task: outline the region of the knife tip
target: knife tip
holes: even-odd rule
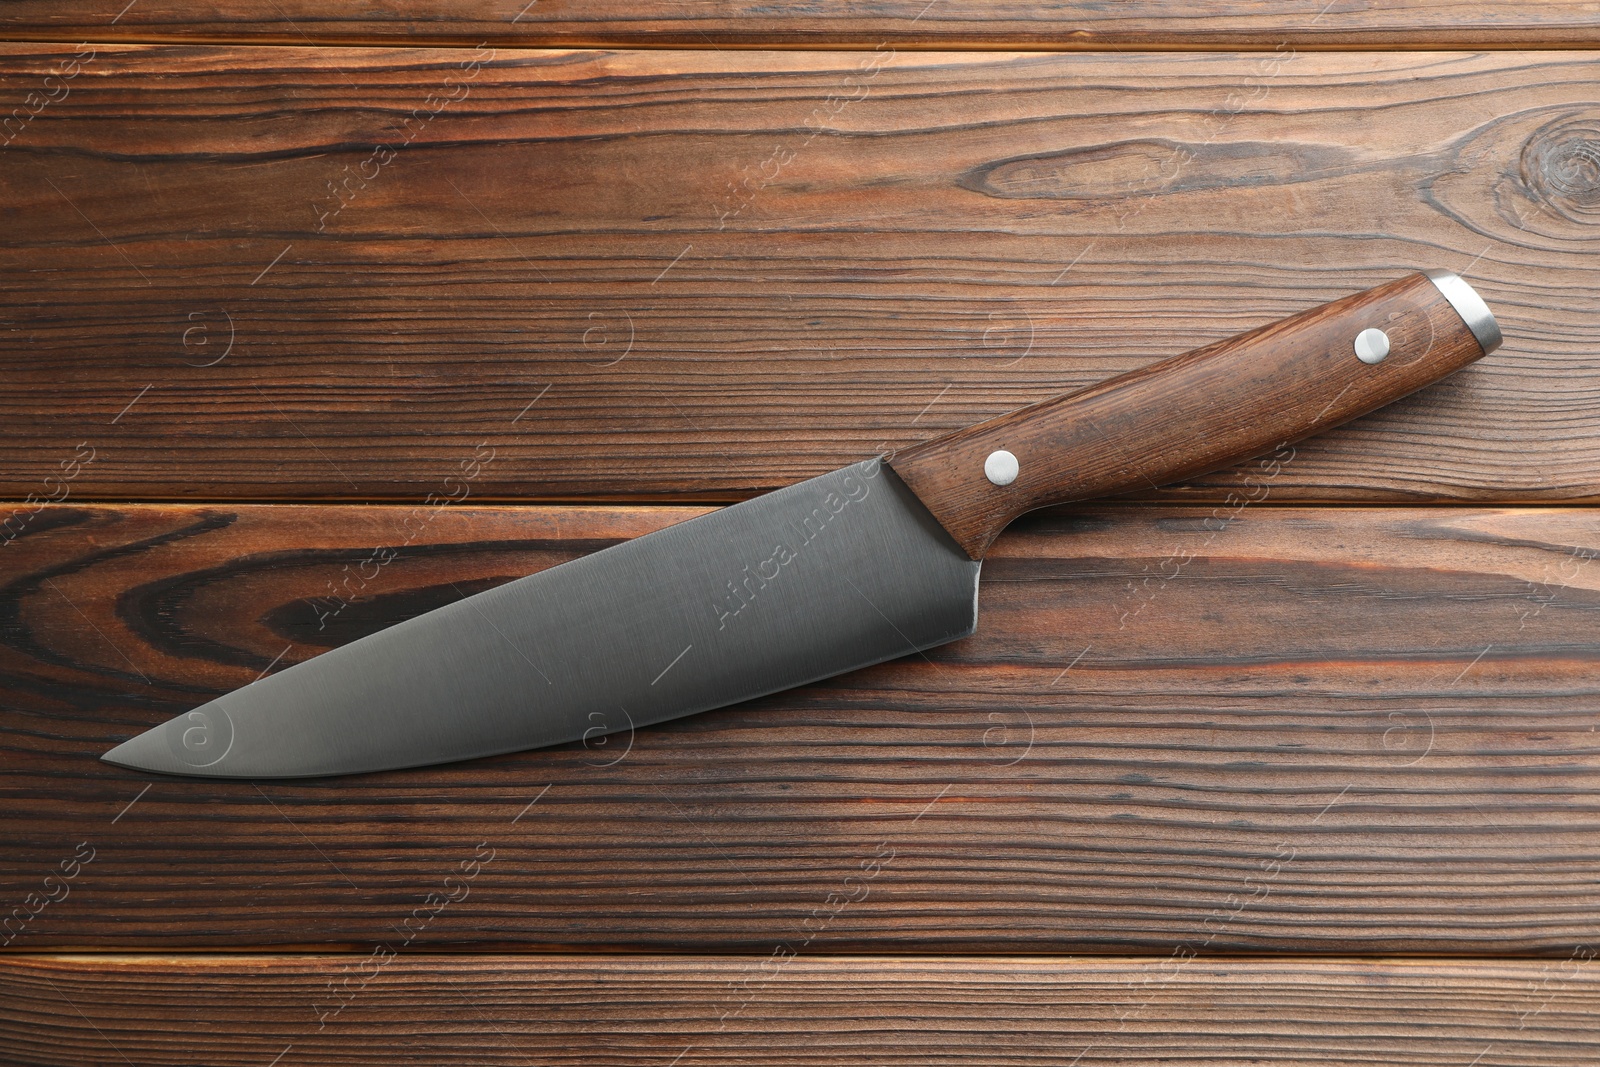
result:
[[[139,733],[103,753],[99,758],[104,762],[132,770],[185,777],[244,777],[235,760],[229,760],[235,749],[235,735],[232,718],[219,702],[213,701]]]
[[[104,762],[129,769],[147,771],[161,770],[149,762],[148,753],[149,743],[145,740],[157,730],[150,730],[133,737],[104,752],[99,758]]]

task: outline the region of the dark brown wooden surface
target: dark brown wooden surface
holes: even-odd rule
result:
[[[718,1065],[760,1063],[791,1067],[831,1063],[1016,1065],[1180,1063],[1204,1067],[1267,1063],[1311,1067],[1350,1062],[1397,1067],[1536,1067],[1593,1062],[1600,1053],[1600,968],[1590,950],[1561,961],[1433,962],[1409,960],[1191,960],[1179,958],[938,960],[879,958],[588,957],[583,959],[396,955],[363,961],[343,956],[21,957],[0,974],[0,1037],[17,1067],[190,1062],[261,1067],[280,1055],[282,1064],[346,1064],[367,1059],[404,1031],[406,1062],[464,1064]]]
[[[1600,16],[1591,4],[1122,2],[794,5],[542,0],[536,6],[111,3],[18,1],[0,14],[0,353],[0,1061],[23,1063],[1055,1063],[1594,1064],[1600,578],[1600,468],[1595,246]],[[942,651],[598,744],[357,779],[264,783],[153,779],[97,762],[109,745],[217,693],[445,601],[696,513],[670,504],[731,500],[977,422],[1430,265],[1461,271],[1499,313],[1508,345],[1447,383],[1283,455],[1128,503],[1040,514],[1001,538],[985,568],[979,634]],[[522,45],[630,44],[681,51],[535,51]],[[836,43],[847,53],[739,49]],[[1073,54],[983,52],[1011,44]]]
[[[0,901],[63,891],[16,932],[13,950],[359,944],[407,935],[417,945],[766,950],[782,939],[805,939],[808,951],[1218,951],[1536,953],[1559,958],[1600,939],[1596,668],[1600,655],[1600,528],[1591,510],[1279,508],[1259,497],[1224,509],[1092,508],[1027,518],[997,543],[984,566],[978,634],[945,648],[776,696],[609,740],[440,767],[338,779],[259,783],[158,778],[97,762],[106,747],[218,693],[426,608],[692,514],[680,509],[446,507],[406,526],[409,508],[261,506],[54,506],[5,549],[0,736],[6,770]],[[421,536],[363,586],[361,561],[411,527]],[[43,883],[84,845],[94,854],[63,888]],[[463,866],[491,852],[458,902]]]
[[[1018,0],[832,0],[828,2],[728,0],[688,3],[658,0],[509,0],[494,4],[449,0],[388,6],[340,4],[326,0],[234,0],[198,8],[178,0],[11,0],[0,13],[0,32],[11,39],[104,40],[254,39],[302,44],[314,42],[438,42],[711,48],[724,46],[781,45],[1015,46],[1082,49],[1145,47],[1337,47],[1422,48],[1591,47],[1600,41],[1600,15],[1587,0],[1553,0],[1516,4],[1463,0],[1398,0],[1379,4],[1332,0],[1208,0],[1179,4],[1161,0],[1053,0],[1039,4]]]
[[[1427,277],[1413,272],[1385,284],[1069,394],[1036,404],[896,453],[890,464],[972,559],[981,559],[995,538],[1018,516],[1047,505],[1099,498],[1145,490],[1281,450],[1440,381],[1486,354],[1462,316]],[[1387,356],[1375,365],[1357,358],[1354,339],[1369,328],[1384,331]],[[1018,465],[1011,481],[994,485],[988,476],[988,457],[1004,449]],[[1281,464],[1271,463],[1273,476],[1282,475]]]
[[[1590,52],[1494,53],[1042,54],[680,51],[615,53],[464,50],[91,46],[6,46],[0,97],[39,108],[0,151],[0,339],[8,359],[0,406],[0,493],[41,498],[80,445],[96,450],[66,490],[72,500],[423,500],[484,443],[498,456],[471,486],[475,499],[731,500],[955,429],[1431,265],[1461,271],[1502,318],[1506,347],[1450,382],[1309,444],[1276,489],[1279,499],[1550,501],[1600,498],[1600,447],[1588,424],[1600,386],[1600,324],[1593,315],[1598,65]],[[1216,502],[1248,476],[1238,468],[1177,493]]]

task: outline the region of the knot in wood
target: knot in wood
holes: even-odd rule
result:
[[[1568,114],[1539,129],[1527,142],[1522,157],[1523,178],[1528,188],[1535,191],[1540,198],[1572,220],[1592,222],[1600,221],[1600,113]]]

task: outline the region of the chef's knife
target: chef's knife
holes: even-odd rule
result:
[[[130,739],[102,757],[122,766],[165,773],[225,777],[301,777],[381,770],[453,761],[591,738],[731,704],[928,648],[975,631],[980,558],[1008,521],[1036,507],[1150,487],[1224,466],[1345,422],[1446,376],[1499,346],[1501,333],[1484,301],[1456,274],[1433,270],[1407,277],[882,458],[869,459],[468,597],[247,685]]]

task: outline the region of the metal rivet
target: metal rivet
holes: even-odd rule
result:
[[[1354,341],[1354,351],[1360,361],[1367,364],[1378,364],[1390,353],[1390,341],[1383,329],[1369,328],[1359,332]]]
[[[998,486],[1005,486],[1014,482],[1019,473],[1019,462],[1011,452],[1002,449],[992,452],[986,459],[984,465],[984,474],[990,482]]]

